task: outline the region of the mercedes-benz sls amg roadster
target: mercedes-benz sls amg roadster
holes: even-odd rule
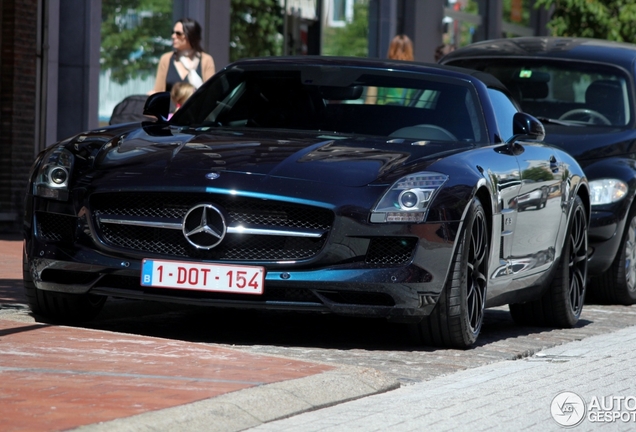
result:
[[[168,121],[170,105],[167,92],[149,96],[144,109],[149,121],[111,126],[81,133],[46,148],[34,161],[25,202],[24,283],[32,313],[63,322],[95,318],[109,296],[222,307],[310,311],[383,318],[412,325],[425,345],[466,348],[475,343],[483,323],[484,308],[509,304],[513,319],[524,324],[572,327],[580,317],[585,295],[590,194],[584,172],[570,155],[543,142],[544,128],[536,118],[518,111],[506,88],[491,75],[467,69],[411,62],[311,56],[249,59],[233,63],[208,80]],[[526,205],[526,197],[542,196],[534,205]]]

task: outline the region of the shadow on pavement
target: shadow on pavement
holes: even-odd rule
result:
[[[207,307],[195,307],[149,302],[109,299],[104,309],[95,320],[82,325],[82,327],[194,342],[245,345],[280,346],[347,350],[351,349],[399,351],[418,351],[429,352],[443,349],[421,346],[413,338],[407,326],[403,324],[390,323],[383,319],[355,318],[324,314],[271,311],[222,309]],[[483,328],[474,349],[509,338],[516,338],[553,331],[553,328],[527,327],[515,325],[507,309],[487,309]],[[580,320],[577,327],[587,326],[591,321]]]
[[[22,279],[0,279],[0,304],[5,303],[15,303],[26,304],[26,298],[23,291],[22,286]]]

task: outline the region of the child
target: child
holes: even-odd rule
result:
[[[175,107],[175,113],[195,91],[195,87],[187,81],[182,81],[174,84],[172,88],[170,93],[172,102]],[[169,117],[169,119],[172,115],[172,112]]]

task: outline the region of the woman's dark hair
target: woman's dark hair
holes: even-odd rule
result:
[[[192,19],[188,18],[183,18],[176,21],[182,23],[184,34],[191,46],[195,52],[203,52],[203,49],[201,45],[202,33],[201,27],[198,22]]]

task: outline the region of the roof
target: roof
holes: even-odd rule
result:
[[[628,68],[636,57],[636,44],[587,38],[549,37],[536,36],[489,40],[474,43],[451,52],[442,59],[443,63],[450,62],[456,59],[500,57],[521,58],[534,58],[571,60],[594,61],[619,65]]]
[[[495,77],[487,73],[471,69],[430,63],[371,58],[327,56],[281,56],[279,57],[263,57],[248,59],[243,59],[228,65],[226,69],[248,65],[261,66],[266,67],[272,65],[304,66],[302,65],[357,67],[405,71],[425,73],[436,73],[461,79],[476,79],[484,83],[487,87],[496,88],[507,93],[506,87]]]

